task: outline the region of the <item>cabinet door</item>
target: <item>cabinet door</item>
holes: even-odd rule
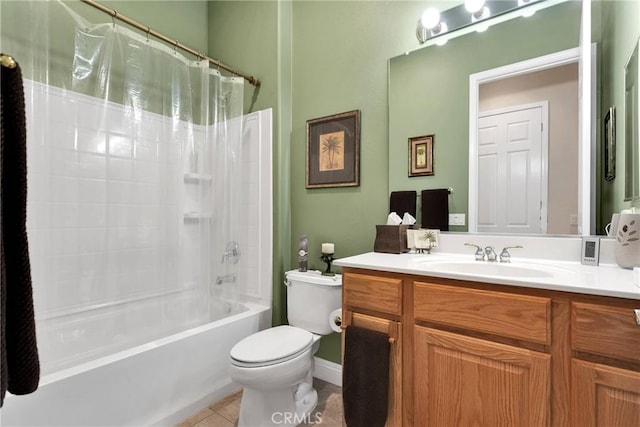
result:
[[[343,318],[346,326],[351,325],[380,332],[387,333],[391,341],[390,355],[389,390],[389,400],[388,411],[386,427],[402,427],[402,337],[401,323],[391,320],[366,315],[345,310]]]
[[[529,350],[415,325],[414,334],[415,357],[414,362],[414,413],[416,426],[538,426],[548,425],[550,418],[550,355]]]
[[[612,426],[621,427],[626,426],[635,427],[640,425],[640,373],[632,371],[580,360],[573,358],[572,365],[572,426],[579,427],[601,426],[606,427]]]

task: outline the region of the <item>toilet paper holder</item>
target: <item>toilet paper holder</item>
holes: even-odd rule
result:
[[[334,316],[333,320],[334,324],[340,328],[340,329],[344,330],[348,327],[344,325],[343,325],[341,316]],[[389,337],[388,341],[390,344],[394,344],[396,340],[392,337]]]

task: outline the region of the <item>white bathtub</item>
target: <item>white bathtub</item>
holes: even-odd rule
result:
[[[39,389],[35,393],[25,396],[7,396],[0,414],[0,426],[129,426],[174,425],[211,403],[239,388],[231,382],[228,373],[228,354],[233,345],[246,336],[271,325],[271,312],[268,306],[247,304],[244,311],[223,319],[130,349],[45,376],[41,380]]]

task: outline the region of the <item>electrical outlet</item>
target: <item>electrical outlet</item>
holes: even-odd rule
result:
[[[449,214],[449,225],[464,226],[465,224],[465,214],[457,213],[459,214]]]

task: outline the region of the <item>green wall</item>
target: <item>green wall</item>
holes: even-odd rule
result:
[[[600,75],[601,88],[598,106],[597,138],[598,142],[598,153],[603,153],[602,133],[602,121],[610,105],[616,107],[616,178],[609,182],[603,180],[602,162],[600,160],[597,168],[600,200],[597,230],[601,233],[613,213],[635,206],[640,206],[640,201],[624,201],[625,149],[624,68],[640,36],[640,0],[619,0],[617,1],[597,1],[593,8],[594,12],[593,18],[600,21],[600,37],[594,34],[594,39],[599,42],[598,59],[598,71]]]
[[[298,238],[305,233],[309,238],[309,266],[321,270],[325,265],[319,260],[321,242],[335,242],[337,258],[374,250],[375,224],[384,224],[388,211],[388,146],[387,59],[405,50],[415,48],[418,44],[415,35],[416,18],[424,5],[414,2],[305,2],[299,1],[293,7],[293,111],[291,149],[291,246],[296,249]],[[360,187],[305,189],[305,172],[306,120],[357,109],[361,111]],[[324,338],[317,356],[340,363],[340,335],[333,334]],[[291,266],[297,265],[296,252],[292,251]]]
[[[540,11],[528,18],[518,18],[498,25],[483,33],[472,33],[451,40],[444,46],[430,46],[411,53],[393,58],[390,62],[389,103],[389,190],[418,190],[433,188],[454,188],[449,200],[450,213],[468,213],[469,75],[482,71],[578,46],[581,6],[579,2],[569,2]],[[427,134],[434,134],[434,176],[408,178],[408,138]],[[468,226],[460,227],[452,226],[451,231],[466,231]]]
[[[256,1],[211,1],[209,5],[209,54],[248,73],[256,74],[262,81],[262,87],[253,94],[253,106],[246,111],[274,107],[274,199],[275,207],[274,234],[274,325],[286,321],[286,301],[282,281],[284,272],[297,267],[296,251],[299,237],[306,233],[309,238],[309,267],[321,269],[323,265],[319,259],[321,242],[335,242],[337,258],[372,250],[376,225],[385,221],[388,206],[387,117],[387,59],[417,46],[415,35],[416,16],[420,15],[424,5],[417,2],[359,2],[296,1],[290,2]],[[361,110],[361,186],[351,188],[305,189],[305,162],[306,120],[355,109]],[[324,338],[318,356],[336,362],[340,362],[340,335],[334,334]],[[245,107],[251,106],[245,98]]]

